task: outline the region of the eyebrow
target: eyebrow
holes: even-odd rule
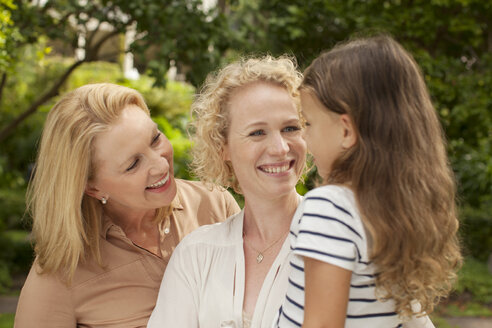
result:
[[[264,121],[255,121],[257,122],[253,122],[247,125],[245,128],[246,129],[255,128],[253,127],[268,125],[268,122]],[[300,118],[296,117],[297,118],[291,118],[287,120],[282,122],[282,124],[297,124],[300,122]]]

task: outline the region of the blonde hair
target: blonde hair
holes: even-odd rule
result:
[[[296,107],[300,114],[298,87],[302,79],[302,75],[297,69],[296,63],[292,58],[285,56],[275,58],[268,55],[261,58],[255,58],[243,59],[228,65],[215,73],[209,74],[200,93],[191,108],[194,119],[190,125],[193,131],[192,138],[194,143],[191,167],[193,172],[201,181],[225,187],[231,187],[237,192],[241,192],[240,187],[236,178],[231,164],[223,159],[223,150],[227,140],[229,124],[228,103],[231,96],[235,90],[251,83],[262,81],[271,83],[281,86],[286,89],[294,101]]]
[[[456,277],[456,273],[461,263],[460,247],[457,237],[458,223],[455,200],[455,184],[452,171],[448,163],[443,132],[418,65],[404,48],[388,36],[379,36],[371,38],[354,40],[337,46],[332,50],[319,56],[306,70],[301,88],[314,93],[323,104],[326,110],[350,116],[358,136],[358,143],[334,162],[332,172],[325,179],[326,183],[349,184],[354,190],[363,221],[369,232],[371,240],[371,259],[378,267],[379,274],[376,279],[377,295],[395,300],[397,312],[404,318],[413,314],[411,305],[414,300],[420,301],[422,311],[430,313],[441,298],[447,296]]]
[[[27,208],[33,219],[32,233],[34,237],[37,260],[41,273],[59,273],[67,282],[71,280],[80,260],[90,257],[102,266],[99,248],[99,237],[102,219],[102,207],[98,200],[85,194],[86,183],[94,176],[93,149],[93,142],[96,136],[117,120],[122,110],[129,105],[136,105],[149,115],[149,111],[142,96],[136,91],[126,87],[106,83],[85,85],[67,94],[57,102],[48,114],[43,131],[35,168],[27,193]]]

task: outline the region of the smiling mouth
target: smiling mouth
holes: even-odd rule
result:
[[[260,165],[258,168],[262,171],[266,173],[274,174],[279,173],[283,173],[287,171],[293,166],[294,162],[294,160],[291,161],[286,163],[284,163],[273,165]]]
[[[169,171],[163,178],[155,183],[150,185],[145,188],[147,189],[154,189],[162,187],[169,179]]]

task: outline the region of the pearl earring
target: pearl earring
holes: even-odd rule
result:
[[[101,202],[104,206],[107,202],[107,199],[104,197],[101,198]]]

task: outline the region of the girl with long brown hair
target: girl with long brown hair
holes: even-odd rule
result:
[[[353,40],[319,56],[306,70],[301,89],[302,113],[306,121],[305,139],[325,185],[307,193],[292,223],[291,234],[294,255],[287,294],[279,315],[278,326],[283,327],[400,327],[411,315],[430,313],[441,298],[449,293],[461,261],[457,232],[458,226],[455,202],[455,182],[447,159],[443,132],[420,70],[413,58],[401,45],[387,35]]]

